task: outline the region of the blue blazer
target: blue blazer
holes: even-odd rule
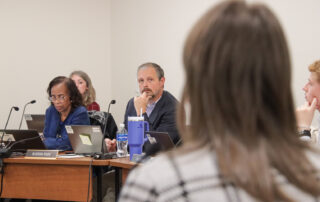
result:
[[[85,107],[81,106],[78,107],[71,111],[68,116],[63,122],[61,121],[59,112],[57,111],[53,105],[51,105],[46,111],[45,118],[45,122],[44,135],[45,139],[44,142],[47,148],[50,149],[68,150],[72,150],[72,149],[67,133],[65,126],[66,125],[90,125],[90,123],[87,111]]]
[[[157,103],[149,117],[146,113],[142,114],[144,115],[144,120],[149,122],[149,130],[151,131],[168,132],[172,140],[175,144],[179,141],[180,137],[177,129],[176,118],[176,109],[178,102],[174,96],[168,92],[167,91],[163,91],[162,97],[160,99]],[[137,114],[134,105],[133,99],[134,98],[130,99],[127,105],[124,120],[125,126],[127,130],[128,126],[128,116],[137,116]]]

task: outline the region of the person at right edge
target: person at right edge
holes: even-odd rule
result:
[[[171,138],[174,144],[176,144],[179,142],[180,138],[177,128],[176,121],[176,109],[178,102],[174,96],[167,91],[164,90],[165,79],[163,70],[158,64],[154,63],[144,63],[138,67],[137,74],[137,79],[139,86],[140,94],[142,95],[130,99],[127,105],[125,114],[124,119],[124,123],[127,130],[128,128],[128,116],[141,116],[141,112],[144,118],[149,124],[149,130],[152,131],[167,132]],[[105,142],[109,151],[116,151],[116,140],[111,140],[106,138]]]
[[[311,128],[311,124],[314,116],[315,111],[320,109],[320,102],[319,104],[320,98],[320,60],[317,60],[308,67],[310,74],[308,81],[303,88],[303,90],[305,93],[305,97],[306,101],[303,105],[298,107],[296,111],[297,121],[299,133],[302,139],[309,140],[309,139],[314,143],[318,143],[319,145],[319,126],[314,128],[315,127]]]
[[[254,201],[275,202],[309,202],[320,201],[320,171],[320,152],[308,142],[299,139],[293,99],[291,89],[291,68],[289,52],[285,36],[279,21],[271,10],[265,5],[261,3],[248,3],[238,0],[228,0],[219,3],[200,18],[189,34],[185,43],[183,55],[184,68],[186,77],[178,117],[179,131],[183,141],[183,145],[175,150],[161,154],[131,170],[121,193],[119,202],[144,201],[186,201],[205,202],[209,201],[226,202],[250,202]],[[185,105],[190,106],[190,117],[186,117],[182,112]],[[186,126],[186,118],[190,119],[190,125]]]

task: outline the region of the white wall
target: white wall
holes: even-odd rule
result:
[[[182,0],[163,0],[159,1],[155,0],[114,0],[111,4],[112,9],[111,14],[111,45],[112,87],[113,88],[112,95],[117,101],[117,105],[112,109],[118,122],[123,121],[126,104],[131,97],[137,95],[138,88],[136,80],[136,70],[139,65],[146,62],[154,62],[160,65],[164,69],[166,80],[165,85],[165,89],[169,91],[179,99],[184,77],[183,72],[181,55],[185,38],[191,26],[195,21],[208,6],[212,4],[212,1],[194,0],[190,1]]]
[[[38,103],[27,107],[27,113],[43,113],[48,105],[47,96],[45,90],[50,80],[56,75],[68,75],[73,69],[81,69],[87,72],[91,78],[96,89],[99,103],[103,110],[107,110],[107,103],[112,99],[117,99],[117,104],[110,109],[118,123],[122,121],[127,101],[136,94],[136,69],[140,64],[150,61],[158,63],[165,70],[166,80],[165,88],[171,92],[179,99],[184,79],[181,56],[185,38],[192,25],[210,6],[218,2],[217,0],[71,0],[0,0],[0,78],[0,129],[4,126],[10,107],[16,105],[22,108],[24,103],[36,98]],[[316,0],[262,0],[274,10],[282,23],[288,38],[292,59],[293,68],[292,87],[297,105],[304,102],[302,88],[308,76],[307,66],[320,57],[320,29],[318,19],[320,19],[320,1]],[[9,124],[9,128],[17,128],[21,115],[21,111],[12,114],[12,119]]]
[[[112,97],[117,99],[117,105],[112,109],[117,120],[122,122],[126,104],[129,98],[135,95],[137,86],[135,78],[136,74],[136,68],[141,64],[148,61],[152,61],[159,64],[164,68],[166,76],[166,89],[173,93],[179,99],[184,77],[181,58],[183,45],[187,33],[196,20],[201,15],[210,7],[220,1],[217,0],[118,0],[112,0],[111,5],[111,46],[112,80]],[[287,36],[290,49],[293,67],[292,87],[296,104],[299,105],[304,102],[304,95],[301,89],[305,83],[309,75],[307,66],[315,60],[320,58],[320,26],[318,26],[320,17],[320,0],[307,0],[303,1],[295,0],[259,0],[270,6],[279,18],[282,23]],[[252,0],[249,2],[257,2]]]
[[[44,114],[49,104],[46,93],[46,89],[50,81],[56,76],[60,75],[69,76],[70,72],[74,70],[79,69],[86,71],[92,79],[97,92],[97,99],[103,109],[107,109],[106,98],[110,97],[111,88],[110,75],[110,1],[98,0],[0,0],[0,76],[0,97],[1,101],[0,110],[0,128],[4,127],[11,106],[15,105],[21,108],[19,112],[13,112],[7,128],[18,128],[24,104],[33,99],[37,100],[37,104],[29,105],[26,109],[26,113],[35,113]],[[24,120],[23,127],[26,127]]]
[[[308,66],[316,60],[320,58],[320,46],[318,45],[320,42],[320,27],[317,26],[320,15],[320,1],[316,0],[307,0],[303,1],[293,0],[265,0],[261,2],[265,2],[272,7],[274,11],[279,18],[285,30],[289,45],[291,55],[293,71],[292,83],[292,87],[294,91],[296,103],[301,105],[304,101],[304,95],[302,88],[306,82],[308,77],[309,77]]]
[[[290,50],[293,70],[292,75],[292,88],[296,105],[300,105],[305,102],[303,88],[309,76],[308,66],[316,60],[320,60],[320,29],[318,19],[320,19],[320,0],[307,0],[301,1],[297,0],[291,1],[293,0],[263,0],[269,3],[279,17],[286,32]],[[317,124],[318,123],[317,119],[314,119],[313,124]],[[318,118],[319,113],[315,114]]]

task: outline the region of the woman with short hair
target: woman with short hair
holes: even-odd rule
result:
[[[72,148],[66,130],[65,125],[90,125],[89,119],[86,108],[83,105],[82,97],[77,88],[74,82],[69,78],[62,76],[58,76],[53,79],[49,84],[47,91],[51,105],[46,111],[45,118],[44,138],[45,137],[44,143],[48,149],[72,150]]]

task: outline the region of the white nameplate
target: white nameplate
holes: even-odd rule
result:
[[[53,159],[57,158],[57,157],[59,150],[27,150],[25,157],[26,158],[44,158]]]

